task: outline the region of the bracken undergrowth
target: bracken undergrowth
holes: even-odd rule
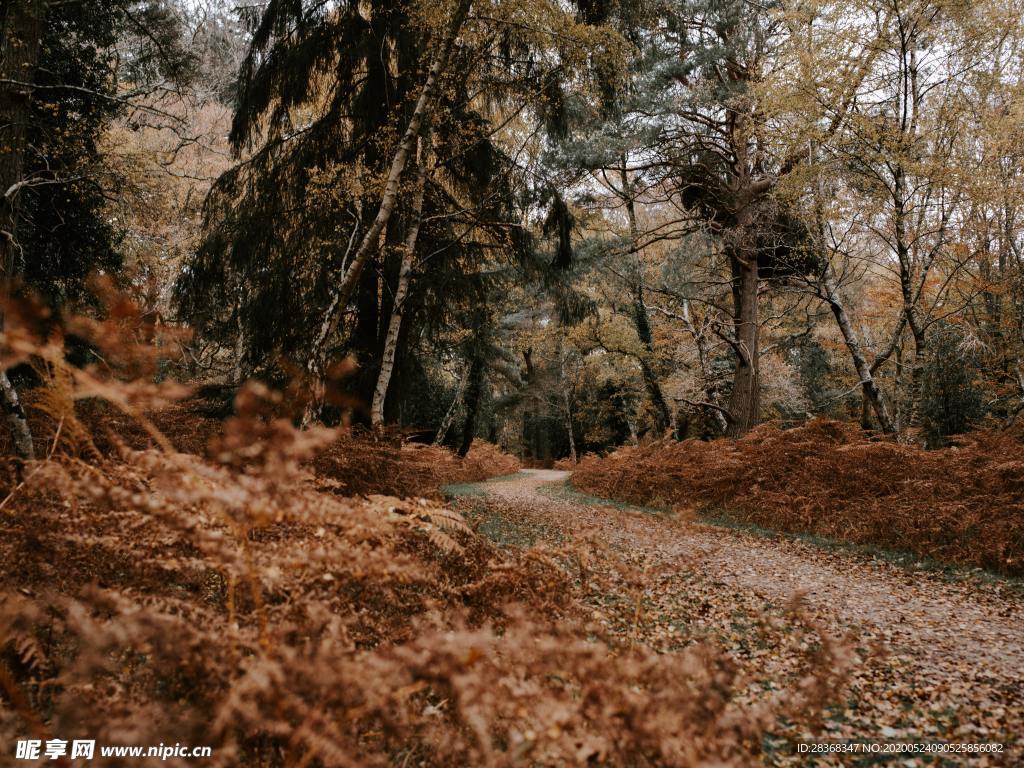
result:
[[[39,337],[7,327],[4,363],[31,360],[45,381],[31,403],[40,458],[30,462],[4,458],[0,525],[0,744],[23,738],[95,739],[101,744],[179,743],[214,746],[212,766],[561,765],[746,765],[756,761],[763,735],[779,717],[812,723],[842,683],[844,648],[821,637],[794,687],[753,704],[735,695],[748,685],[726,653],[707,643],[665,654],[607,637],[578,601],[588,562],[580,553],[551,547],[499,549],[468,527],[460,514],[422,496],[444,482],[515,470],[516,463],[489,447],[464,463],[436,448],[404,448],[396,438],[353,437],[340,429],[297,430],[279,411],[281,396],[255,383],[240,390],[232,416],[222,423],[197,419],[188,430],[183,386],[153,383],[154,341],[159,332],[123,307],[75,329],[103,353],[104,366],[79,369],[66,365],[60,333]],[[97,399],[106,404],[108,434],[98,446],[97,423],[83,416]],[[126,420],[147,439],[118,440]],[[158,426],[161,417],[177,425],[167,436]],[[187,438],[186,451],[175,448],[175,437]]]
[[[946,563],[983,568],[1009,575],[1024,576],[1024,464],[1021,441],[1013,434],[990,431],[960,435],[953,447],[931,451],[910,445],[870,439],[858,426],[819,419],[789,430],[765,424],[740,439],[661,441],[625,447],[605,457],[585,456],[572,475],[573,486],[586,493],[641,505],[676,508],[700,513],[709,512],[737,521],[784,532],[816,534],[841,541],[910,552]]]

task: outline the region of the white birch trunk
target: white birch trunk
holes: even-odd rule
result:
[[[426,137],[421,138],[416,186],[412,207],[412,219],[409,231],[403,246],[403,255],[383,352],[381,366],[374,393],[371,408],[371,425],[378,426],[384,423],[384,405],[393,370],[402,320],[403,306],[407,295],[413,263],[416,243],[421,223],[425,192],[426,176]]]
[[[461,379],[455,396],[440,425],[433,444],[438,446],[442,445],[452,425],[453,425],[463,398],[468,375],[463,375]]]
[[[5,370],[0,370],[0,401],[6,415],[16,454],[26,460],[34,460],[34,448],[32,436],[24,410],[20,403],[17,392],[10,380]]]
[[[573,431],[572,414],[569,395],[566,387],[563,391],[565,419],[568,436],[570,453],[570,457],[574,465],[578,462],[577,450]]]
[[[409,122],[393,158],[385,184],[380,207],[374,220],[362,239],[338,286],[324,315],[320,330],[309,353],[307,369],[312,379],[312,394],[303,417],[303,426],[307,426],[319,418],[326,389],[327,343],[337,328],[341,316],[348,304],[360,275],[390,219],[396,204],[401,178],[426,116],[440,77],[447,66],[454,44],[473,0],[459,0],[448,33],[436,53]]]

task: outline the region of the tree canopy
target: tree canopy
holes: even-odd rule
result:
[[[2,18],[39,42],[5,55],[4,97],[33,134],[11,134],[6,201],[8,271],[55,309],[88,303],[87,276],[113,275],[164,320],[193,329],[179,374],[232,387],[251,377],[294,389],[298,422],[351,420],[418,431],[460,448],[485,435],[541,460],[656,436],[740,435],[766,419],[795,423],[817,415],[854,419],[866,428],[938,446],[948,435],[986,422],[1014,421],[1022,403],[1021,240],[1020,22],[1013,3],[953,6],[929,0],[787,3],[650,0],[562,3],[551,0],[428,0],[378,3],[277,0],[235,11],[223,2],[32,3],[8,1]]]

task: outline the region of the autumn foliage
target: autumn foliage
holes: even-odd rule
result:
[[[145,368],[150,333],[129,314],[91,325],[92,343],[115,365],[76,368],[65,363],[60,334],[8,333],[9,357],[32,360],[44,381],[29,403],[41,459],[3,461],[0,618],[0,740],[90,738],[106,744],[180,743],[215,747],[210,766],[559,765],[587,763],[622,765],[747,765],[778,716],[811,722],[841,681],[826,637],[791,691],[755,702],[738,695],[747,684],[728,655],[709,643],[666,653],[616,641],[580,605],[589,562],[581,553],[553,548],[497,548],[465,522],[461,514],[426,498],[397,498],[381,492],[423,493],[428,485],[513,470],[517,463],[486,446],[462,462],[439,448],[402,446],[396,437],[356,436],[326,427],[302,431],[278,414],[281,396],[258,383],[243,387],[226,422],[199,418],[179,400],[188,392],[178,384],[157,384]],[[128,359],[123,339],[142,336],[140,360]]]
[[[475,482],[519,471],[521,464],[516,458],[485,441],[476,440],[465,458],[445,448],[408,441],[400,430],[368,430],[338,429],[330,432],[330,440],[309,458],[309,465],[319,476],[331,478],[344,495],[378,494],[405,497],[441,498],[440,487],[449,484]],[[221,419],[204,415],[202,400],[188,399],[163,405],[143,415],[176,451],[215,459],[223,437],[224,424]],[[157,448],[157,442],[135,419],[102,400],[91,399],[76,406],[76,416],[89,440],[89,447],[108,457],[125,447],[135,450]],[[53,420],[30,408],[31,418],[36,433],[54,430]],[[263,405],[267,413],[280,410],[279,395],[266,392],[268,399]],[[4,446],[5,435],[0,435],[0,447]],[[29,394],[28,403],[39,399]]]
[[[337,440],[317,456],[314,465],[318,473],[335,478],[348,494],[380,493],[402,497],[413,496],[440,497],[440,487],[447,484],[477,482],[492,477],[511,474],[521,469],[519,461],[492,444],[476,439],[466,457],[462,458],[444,448],[411,442],[403,442],[399,433],[383,434],[379,433],[348,434]]]
[[[638,504],[693,509],[780,531],[817,534],[847,542],[911,552],[945,562],[980,567],[1007,574],[1024,575],[1024,470],[1020,441],[1008,434],[981,431],[960,437],[954,447],[930,452],[914,446],[869,439],[858,426],[819,419],[802,427],[786,430],[765,424],[739,440],[660,442],[622,448],[606,457],[586,456],[572,476],[573,485],[588,493]]]

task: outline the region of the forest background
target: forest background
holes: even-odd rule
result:
[[[811,740],[998,745],[979,764],[1019,764],[1024,760],[1020,581],[1024,571],[1024,468],[1018,419],[1024,407],[1024,122],[1021,0],[574,0],[0,0],[0,263],[3,267],[0,468],[0,724],[1,745],[91,737],[101,744],[214,744],[211,765],[802,765]]]
[[[87,3],[39,5],[40,20],[6,2],[5,40],[17,41],[15,24],[43,24],[42,42],[34,54],[16,47],[5,56],[4,97],[13,109],[28,98],[26,127],[5,141],[4,260],[10,273],[53,314],[97,311],[87,277],[106,274],[156,324],[191,328],[160,374],[231,390],[253,376],[279,388],[298,377],[296,419],[397,425],[465,451],[476,435],[540,464],[653,437],[738,436],[766,419],[792,425],[822,415],[933,447],[974,427],[1012,424],[1022,406],[1021,61],[1021,9],[1013,3],[784,4],[639,2],[580,3],[577,8],[525,0],[476,6],[385,3],[116,3],[94,14]],[[34,86],[21,79],[18,54],[37,58]]]

